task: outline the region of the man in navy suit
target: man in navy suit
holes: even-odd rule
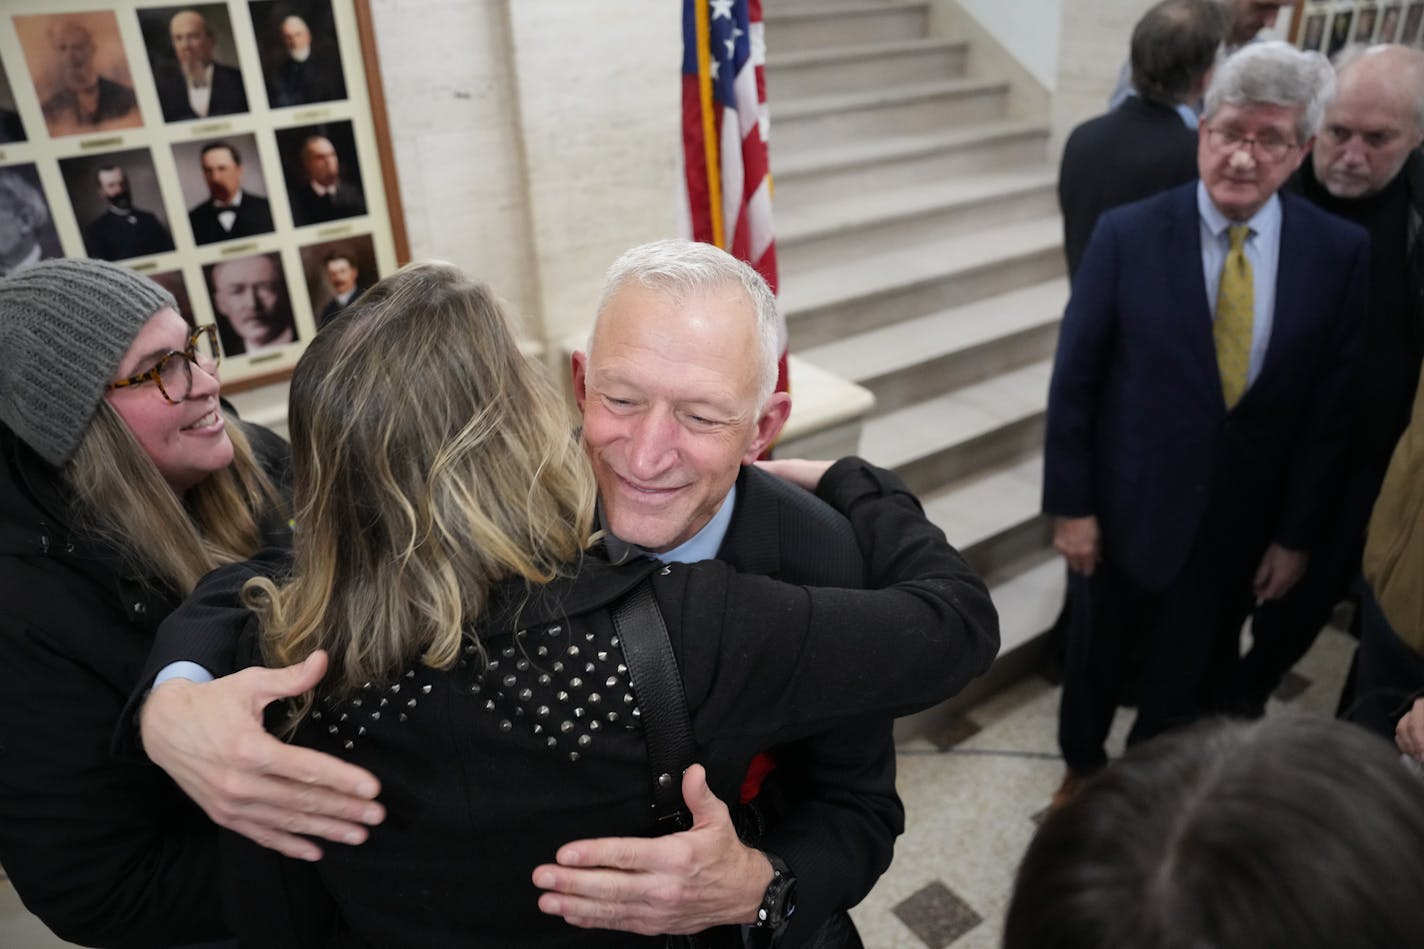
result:
[[[1134,743],[1225,706],[1238,659],[1241,624],[1256,602],[1278,599],[1298,581],[1338,481],[1368,269],[1366,232],[1278,190],[1305,158],[1334,84],[1326,59],[1281,43],[1260,43],[1241,50],[1220,66],[1207,92],[1197,151],[1200,180],[1104,214],[1088,243],[1065,316],[1050,390],[1045,451],[1044,510],[1055,517],[1054,543],[1071,568],[1074,608],[1059,725],[1060,743],[1069,771],[1055,802],[1066,801],[1081,778],[1106,764],[1104,745],[1119,697],[1128,643],[1139,641],[1145,655],[1138,716],[1128,740]]]
[[[182,10],[172,17],[169,30],[177,63],[177,69],[163,69],[155,72],[155,82],[165,122],[248,112],[248,106],[242,76],[238,69],[214,61],[215,39],[210,26],[202,14],[193,10]]]

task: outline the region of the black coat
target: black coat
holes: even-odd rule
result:
[[[755,845],[782,858],[798,877],[797,908],[782,944],[795,947],[834,914],[861,902],[890,863],[895,840],[904,830],[904,809],[896,791],[893,720],[888,717],[841,724],[835,729],[774,749],[775,769],[753,807],[768,829]],[[809,493],[749,465],[739,472],[735,510],[716,558],[743,572],[808,586],[864,589],[867,569],[851,525],[844,516]],[[818,949],[835,949],[840,943],[817,942]],[[855,927],[846,919],[840,924],[853,933]]]
[[[271,109],[346,98],[346,94],[341,60],[336,51],[314,47],[309,58],[300,63],[285,57],[267,72],[267,91]]]
[[[1174,109],[1132,95],[1114,110],[1080,124],[1068,136],[1061,161],[1058,190],[1064,225],[1064,246],[1070,279],[1076,272],[1096,222],[1103,212],[1197,178],[1197,131],[1188,128]]]
[[[235,209],[237,213],[231,231],[224,230],[219,221],[219,212],[211,198],[188,211],[195,243],[202,244],[270,233],[274,228],[268,198],[244,190],[241,204]]]
[[[319,195],[305,182],[294,183],[291,189],[291,202],[294,224],[299,226],[330,221],[365,214],[367,210],[361,190],[345,181],[338,181],[334,195]]]
[[[153,213],[133,208],[125,215],[106,211],[87,225],[83,234],[86,252],[90,257],[110,261],[114,261],[172,251],[175,245],[169,232]]]
[[[156,626],[180,601],[171,589],[126,567],[113,547],[76,527],[71,498],[55,470],[0,425],[0,861],[25,905],[62,938],[88,945],[153,947],[220,938],[229,932],[221,911],[217,830],[161,770],[145,762],[111,755],[110,741],[151,646]],[[270,432],[246,425],[253,447],[285,485],[286,444]]]
[[[212,87],[207,118],[248,112],[248,103],[241,73],[237,68],[214,63],[213,68]],[[165,123],[199,118],[193,110],[189,101],[186,79],[180,70],[172,68],[155,73],[155,82]]]
[[[574,929],[538,911],[529,871],[570,840],[588,836],[655,834],[637,704],[609,618],[608,605],[649,575],[680,667],[700,762],[706,764],[713,793],[731,800],[754,752],[871,714],[905,713],[942,700],[988,667],[998,649],[997,620],[985,589],[895,476],[850,458],[829,471],[818,494],[850,517],[860,548],[871,552],[866,581],[877,592],[787,586],[713,561],[664,567],[643,557],[617,567],[589,557],[576,578],[555,583],[527,599],[522,585],[500,590],[480,636],[491,663],[485,669],[473,653],[448,673],[415,666],[395,683],[373,683],[356,698],[320,703],[295,740],[370,768],[382,781],[389,818],[359,847],[329,846],[320,865],[303,867],[228,834],[241,936],[258,946],[317,945],[335,928],[339,944],[423,946],[660,946],[661,940]],[[175,619],[192,616],[194,624],[166,623],[162,636],[205,638],[220,616],[230,623],[238,587],[255,568],[239,564],[213,573]],[[250,638],[239,660],[256,657]]]

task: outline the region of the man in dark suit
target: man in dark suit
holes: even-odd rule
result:
[[[86,252],[91,257],[112,261],[173,251],[174,245],[171,234],[153,213],[133,207],[127,174],[122,166],[111,164],[96,169],[96,182],[98,191],[106,206],[104,211],[86,226],[83,234]]]
[[[299,155],[303,181],[292,189],[291,199],[294,222],[297,226],[328,221],[365,214],[366,208],[361,191],[342,179],[340,173],[340,160],[332,141],[323,135],[312,135],[305,138]]]
[[[195,10],[183,10],[171,17],[169,30],[178,68],[156,70],[155,81],[164,118],[168,122],[248,112],[248,106],[242,75],[238,69],[214,61],[215,38],[205,17]]]
[[[1338,479],[1369,267],[1365,232],[1278,190],[1306,156],[1333,78],[1325,58],[1281,43],[1259,43],[1239,51],[1218,69],[1207,94],[1198,150],[1199,181],[1105,213],[1088,244],[1065,316],[1050,389],[1045,452],[1044,510],[1055,517],[1054,542],[1072,570],[1074,608],[1059,725],[1068,775],[1055,800],[1066,801],[1081,778],[1106,764],[1104,744],[1120,694],[1127,641],[1140,638],[1145,654],[1139,712],[1128,741],[1136,742],[1225,706],[1230,699],[1243,621],[1256,601],[1279,599],[1299,580]]]
[[[749,466],[779,433],[791,409],[788,394],[774,392],[778,347],[774,298],[753,271],[710,245],[666,240],[630,250],[609,271],[587,349],[574,355],[574,392],[585,422],[581,433],[598,481],[602,521],[619,540],[665,562],[715,558],[796,583],[864,586],[859,554],[840,517]],[[862,899],[890,862],[894,838],[903,830],[903,808],[894,790],[894,752],[889,721],[871,721],[772,752],[769,788],[750,780],[741,793],[765,831],[745,845],[722,823],[720,837],[695,824],[692,832],[652,841],[582,841],[560,849],[582,854],[577,867],[554,864],[535,871],[544,911],[570,918],[594,918],[604,927],[636,932],[693,932],[711,924],[752,923],[776,869],[797,879],[797,915],[781,931],[757,934],[798,943],[817,932],[817,946],[860,946],[859,938],[845,910]],[[723,869],[704,885],[688,878],[673,856],[687,845],[702,848],[696,863]],[[649,899],[665,887],[699,895],[683,901]],[[597,882],[609,873],[619,875],[616,898]]]
[[[323,269],[333,296],[325,305],[319,315],[317,323],[319,329],[327,324],[366,289],[360,285],[360,272],[354,260],[345,253],[337,252],[327,256],[323,263]]]
[[[1058,194],[1063,216],[1065,251],[1070,278],[1076,271],[1093,228],[1101,212],[1196,178],[1197,131],[1185,125],[1177,110],[1181,106],[1201,101],[1229,23],[1217,0],[1163,0],[1146,11],[1132,33],[1130,58],[1134,93],[1109,112],[1076,126],[1066,141],[1060,167]]]
[[[1253,645],[1242,661],[1240,711],[1258,715],[1286,672],[1303,656],[1359,574],[1365,542],[1365,527],[1397,443],[1408,422],[1424,353],[1424,153],[1424,53],[1400,45],[1371,47],[1337,65],[1337,94],[1328,107],[1314,150],[1293,179],[1301,194],[1323,209],[1365,227],[1371,235],[1370,306],[1361,316],[1364,327],[1360,397],[1352,420],[1346,480],[1302,582],[1283,599],[1263,605],[1252,618]],[[1352,680],[1359,689],[1342,700],[1342,711],[1358,704],[1352,719],[1388,736],[1394,732],[1390,714],[1403,696],[1424,685],[1413,664],[1395,662],[1387,631],[1365,622]],[[1357,614],[1368,620],[1378,610],[1367,603]],[[1372,661],[1379,649],[1387,650],[1385,661]]]
[[[1274,26],[1281,9],[1292,5],[1288,2],[1268,2],[1264,0],[1213,0],[1220,7],[1227,24],[1224,54],[1228,55],[1256,40],[1261,31]],[[1116,108],[1133,92],[1130,62],[1125,62],[1120,69],[1117,82],[1109,98],[1107,105],[1110,110]],[[1198,101],[1183,113],[1190,127],[1196,126]]]
[[[270,106],[275,108],[341,99],[346,97],[343,73],[339,56],[334,50],[321,50],[314,46],[312,34],[306,21],[298,15],[289,15],[281,22],[281,34],[285,55],[266,77]]]
[[[189,216],[195,242],[201,244],[269,233],[274,229],[268,200],[263,196],[242,190],[242,160],[240,152],[229,142],[208,143],[201,151],[200,158],[204,179],[210,198],[189,210]]]

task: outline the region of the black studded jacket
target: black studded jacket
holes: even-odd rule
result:
[[[221,913],[217,830],[159,769],[143,761],[115,758],[110,752],[110,739],[129,693],[134,689],[159,623],[180,601],[171,589],[130,569],[112,546],[77,526],[70,496],[56,470],[0,425],[0,862],[26,906],[62,938],[86,945],[159,947],[219,938],[231,932]],[[285,489],[287,448],[278,436],[254,426],[244,426],[260,458]]]
[[[501,591],[479,629],[486,659],[474,647],[448,672],[412,667],[394,682],[372,682],[355,695],[321,701],[296,732],[296,741],[367,767],[381,780],[389,818],[359,847],[325,844],[326,857],[316,865],[298,864],[225,834],[239,933],[248,944],[267,946],[537,947],[658,945],[662,940],[573,928],[538,911],[531,870],[572,839],[601,836],[649,836],[660,832],[653,821],[638,695],[631,685],[607,606],[649,576],[681,671],[698,752],[717,796],[733,801],[749,760],[755,752],[870,714],[904,714],[946,698],[988,667],[998,647],[997,615],[985,588],[895,475],[850,458],[830,469],[817,493],[849,517],[866,559],[868,590],[800,587],[737,572],[721,561],[666,566],[644,559],[616,566],[590,557],[577,575],[528,596],[522,587]],[[192,602],[233,601],[253,567],[239,565],[210,574]],[[239,656],[256,657],[251,623]]]

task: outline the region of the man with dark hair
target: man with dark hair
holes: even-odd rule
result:
[[[303,181],[292,190],[291,199],[294,222],[297,226],[334,220],[366,213],[366,206],[360,190],[342,179],[340,172],[340,159],[332,141],[324,135],[314,133],[305,139],[300,150],[299,157]]]
[[[317,325],[319,329],[327,324],[366,289],[360,285],[360,271],[355,261],[349,254],[342,252],[335,252],[326,256],[323,262],[323,270],[332,293],[332,298],[326,303],[318,317]]]
[[[1070,277],[1077,271],[1081,256],[1101,212],[1196,178],[1197,133],[1184,125],[1176,109],[1199,101],[1208,83],[1227,29],[1226,15],[1218,0],[1162,0],[1144,14],[1134,29],[1131,46],[1131,66],[1136,95],[1125,98],[1118,107],[1075,128],[1065,144],[1059,176],[1059,200],[1064,222],[1064,244]]]
[[[201,13],[190,9],[178,12],[170,20],[169,31],[177,66],[156,71],[155,82],[164,118],[167,122],[247,112],[248,106],[242,75],[238,69],[214,61],[215,39],[210,24]]]
[[[1075,800],[1043,821],[1019,866],[1001,943],[1004,949],[1142,949],[1163,946],[1280,949],[1392,949],[1419,944],[1424,928],[1424,859],[1424,819],[1419,782],[1386,742],[1344,723],[1308,715],[1288,715],[1248,723],[1216,721],[1140,746],[1087,786]]]
[[[199,155],[204,179],[210,198],[189,210],[189,216],[195,242],[201,244],[269,233],[274,229],[268,200],[262,196],[245,190],[241,187],[242,165],[241,154],[234,145],[224,141],[206,144]]]
[[[1290,2],[1274,2],[1270,0],[1222,0],[1227,18],[1226,34],[1223,40],[1228,54],[1255,40],[1262,30],[1274,25],[1281,8],[1290,6]],[[1108,109],[1114,109],[1135,92],[1135,82],[1130,61],[1125,63],[1120,71],[1117,83],[1108,101]],[[1195,127],[1196,121],[1194,114],[1189,119],[1185,113],[1183,118],[1189,126]],[[1197,102],[1191,102],[1189,111],[1195,114]]]
[[[1283,676],[1308,649],[1360,572],[1366,525],[1400,435],[1406,428],[1424,353],[1424,157],[1418,149],[1424,139],[1424,52],[1397,45],[1381,45],[1357,52],[1337,66],[1337,94],[1328,107],[1314,150],[1294,179],[1302,195],[1323,209],[1365,227],[1371,234],[1369,307],[1358,316],[1364,326],[1359,396],[1353,411],[1346,477],[1339,494],[1329,499],[1330,525],[1312,549],[1309,569],[1301,583],[1283,599],[1260,606],[1252,620],[1253,646],[1242,661],[1240,711],[1259,715]],[[1414,665],[1371,659],[1392,638],[1386,629],[1368,629],[1362,624],[1353,695],[1361,704],[1353,719],[1388,737],[1393,731],[1392,712],[1407,693],[1424,686]],[[1377,608],[1366,602],[1362,615],[1367,621]]]
[[[1107,765],[1105,744],[1128,672],[1122,658],[1136,645],[1143,656],[1138,712],[1129,745],[1230,706],[1243,623],[1255,603],[1280,598],[1298,582],[1322,528],[1323,512],[1339,481],[1368,275],[1368,239],[1365,231],[1279,190],[1307,154],[1333,87],[1333,73],[1322,55],[1271,41],[1240,50],[1218,67],[1206,94],[1198,151],[1199,180],[1105,212],[1088,243],[1066,308],[1049,391],[1045,441],[1044,512],[1054,517],[1054,545],[1069,565],[1072,614],[1058,734],[1068,771],[1055,802],[1068,800],[1082,779]]]
[[[128,176],[124,168],[116,164],[108,164],[96,169],[96,182],[99,195],[105,201],[105,210],[85,227],[83,234],[86,252],[90,257],[112,261],[173,251],[174,244],[170,233],[154,214],[133,206]]]

